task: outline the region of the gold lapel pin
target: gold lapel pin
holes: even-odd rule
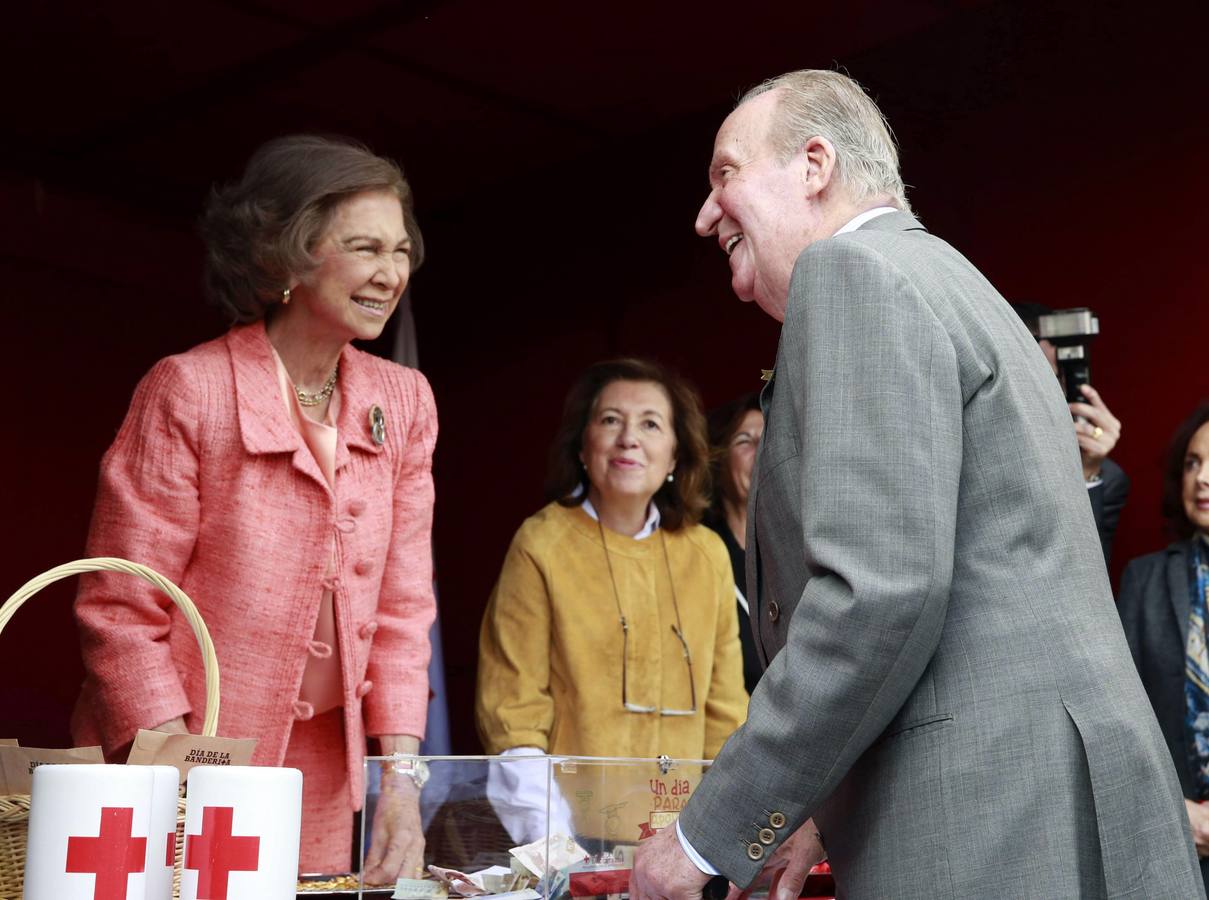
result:
[[[369,425],[372,439],[376,445],[381,446],[385,443],[386,436],[385,427],[385,418],[382,409],[376,404],[371,407],[369,414]]]
[[[761,369],[761,381],[766,383],[772,381],[774,377],[774,369]]]

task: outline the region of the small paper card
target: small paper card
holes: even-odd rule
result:
[[[173,765],[180,771],[180,779],[183,784],[190,770],[198,765],[225,766],[249,766],[256,743],[255,739],[240,739],[184,734],[174,734],[140,729],[133,743],[126,763],[134,765]]]
[[[30,794],[32,790],[32,777],[35,769],[44,764],[104,764],[104,759],[100,746],[63,749],[22,748],[15,742],[0,742],[0,794]]]

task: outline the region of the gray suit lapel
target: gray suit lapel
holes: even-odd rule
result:
[[[760,570],[760,554],[757,533],[757,499],[761,478],[761,461],[765,444],[761,443],[753,467],[749,490],[746,540],[745,569],[748,602],[750,606],[749,620],[758,654],[763,667],[767,667],[769,660],[762,641],[759,625],[762,603],[762,582]],[[764,421],[764,428],[767,433],[773,394],[776,388],[776,373],[780,367],[781,347],[779,342],[772,375],[761,390],[759,401]]]

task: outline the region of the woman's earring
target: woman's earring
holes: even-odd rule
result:
[[[666,480],[669,484],[670,483],[674,482],[674,473],[669,473],[667,476]]]
[[[282,295],[282,299],[281,301],[283,305],[288,305],[290,301],[291,297],[291,289],[287,287],[283,290]]]

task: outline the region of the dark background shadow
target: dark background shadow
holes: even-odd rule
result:
[[[724,256],[691,232],[715,130],[740,90],[788,68],[842,66],[870,88],[898,133],[911,200],[927,226],[966,253],[1008,297],[1097,310],[1103,332],[1094,349],[1093,379],[1126,428],[1116,455],[1135,483],[1118,535],[1113,568],[1164,543],[1157,512],[1162,448],[1175,425],[1209,389],[1205,349],[1207,93],[1203,62],[1204,4],[912,2],[825,4],[534,3],[211,0],[192,4],[58,5],[43,13],[7,11],[1,42],[0,272],[7,326],[3,596],[43,569],[82,555],[99,458],[117,429],[136,381],[156,359],[221,333],[224,323],[200,298],[201,247],[193,227],[210,182],[234,177],[253,148],[275,134],[310,130],[353,135],[402,162],[416,190],[430,260],[412,282],[421,365],[434,387],[441,416],[435,537],[455,749],[476,750],[472,707],[478,623],[509,539],[523,517],[537,508],[547,449],[569,381],[587,362],[619,353],[651,355],[684,371],[713,405],[756,386],[776,347],[776,324],[732,298]],[[0,734],[34,745],[67,744],[67,715],[82,676],[69,604],[75,585],[65,582],[39,596],[0,637]]]

